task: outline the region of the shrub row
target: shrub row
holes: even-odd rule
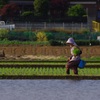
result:
[[[49,41],[20,41],[16,40],[10,41],[5,39],[5,40],[0,41],[0,45],[27,45],[40,46],[46,46],[50,45]]]
[[[19,41],[15,40],[11,41],[5,39],[5,40],[0,41],[0,45],[27,45],[40,46],[51,46],[49,45],[54,46],[66,46],[66,41],[59,41],[55,40],[45,41]],[[76,43],[80,46],[89,46],[100,45],[100,41],[94,40],[88,41],[90,40],[76,40]]]
[[[57,30],[59,29],[49,30],[41,30],[37,31],[27,30],[19,30],[19,31],[17,30],[9,31],[5,29],[0,29],[0,40],[2,40],[6,38],[6,39],[10,40],[14,40],[27,41],[38,41],[36,40],[42,41],[46,40],[48,41],[53,39],[54,40],[60,40],[58,41],[64,40],[62,41],[69,39],[67,38],[72,37],[76,40],[86,40],[90,39],[93,40],[97,40],[97,36],[99,36],[100,34],[99,32],[93,33],[94,32],[90,33],[89,31],[85,30],[81,33],[75,32],[74,31],[72,35],[72,33],[67,33],[69,32],[65,30],[65,31],[61,29]]]
[[[59,46],[66,45],[65,41],[70,37],[73,37],[79,46],[80,45],[100,45],[100,41],[97,41],[97,35],[98,37],[100,33],[91,33],[87,31],[83,31],[85,32],[78,34],[80,33],[76,33],[70,34],[65,32],[53,30],[53,31],[48,30],[50,31],[44,30],[46,31],[40,30],[42,31],[32,31],[28,30],[20,31],[16,30],[10,31],[4,29],[0,29],[0,40],[4,42],[3,43],[7,44],[6,43],[6,42],[14,44],[19,44],[19,40],[20,42],[25,41],[22,43],[29,44],[27,43],[34,45],[32,44],[37,45],[46,45]],[[7,41],[12,41],[10,42]],[[44,44],[41,44],[42,43]]]
[[[76,40],[76,43],[80,46],[89,46],[100,45],[100,41],[96,40]],[[66,41],[62,41],[52,40],[50,41],[50,45],[55,46],[65,46],[66,45]]]
[[[100,41],[96,40],[77,40],[76,43],[81,46],[91,46],[96,45],[100,45]]]

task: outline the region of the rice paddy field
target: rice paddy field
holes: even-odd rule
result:
[[[78,75],[74,75],[73,72],[73,70],[70,70],[70,75],[66,75],[66,67],[65,67],[67,62],[65,61],[0,61],[0,78],[3,79],[67,79],[65,78],[70,79],[100,79],[100,61],[86,61],[86,65],[84,69],[79,69],[78,67]]]

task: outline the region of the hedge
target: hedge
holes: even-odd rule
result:
[[[96,40],[76,40],[76,43],[80,46],[89,46],[100,45],[100,41]],[[50,45],[55,46],[65,46],[66,45],[66,41],[62,41],[52,40],[50,41]]]

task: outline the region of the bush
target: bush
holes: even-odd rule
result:
[[[37,37],[36,38],[36,33],[29,31],[25,31],[27,32],[23,32],[23,37],[24,35],[25,40],[34,41],[36,41]]]
[[[0,39],[2,40],[8,38],[8,34],[9,30],[5,29],[0,29]]]
[[[20,41],[16,40],[10,41],[6,39],[5,39],[1,41],[0,40],[0,45],[27,45],[40,46],[50,46],[48,45],[55,46],[66,46],[67,45],[66,42],[62,41],[53,40],[47,41]],[[98,45],[100,45],[100,41],[96,41],[92,40],[94,41],[84,40],[79,40],[75,42],[80,46],[89,46],[90,42],[91,44],[91,46]]]
[[[9,34],[9,40],[19,40],[23,41],[24,39],[23,32],[10,31]]]
[[[75,42],[80,46],[89,46],[100,45],[100,41],[96,40],[76,40]],[[55,40],[51,40],[49,41],[51,46],[63,46],[67,45],[66,42],[67,41],[59,41]]]
[[[36,34],[34,32],[28,31],[23,32],[19,31],[10,31],[9,34],[9,38],[7,39],[11,40],[15,40],[26,41],[36,41]]]
[[[92,47],[94,45],[100,45],[100,41],[96,40],[76,40],[76,43],[80,46],[89,46],[91,43]]]
[[[2,40],[1,42],[0,40],[0,45],[27,45],[40,46],[47,46],[51,44],[47,41],[21,41],[15,40],[11,41],[7,40]]]
[[[51,46],[62,46],[63,44],[61,41],[51,40],[49,41]]]
[[[54,39],[54,34],[53,36],[52,32],[45,32],[45,34],[48,40]]]
[[[47,37],[45,33],[46,32],[39,32],[35,35],[37,36],[37,41],[47,41]]]
[[[81,46],[83,45],[88,46],[91,42],[91,45],[100,45],[100,41],[97,41],[97,36],[99,36],[100,35],[99,31],[98,34],[96,31],[95,33],[91,32],[91,33],[88,31],[84,31],[84,33],[77,33],[77,32],[72,34],[68,33],[55,30],[54,32],[54,30],[52,31],[48,30],[50,31],[46,30],[33,31],[35,32],[28,30],[30,31],[26,30],[15,30],[11,31],[4,29],[0,29],[0,39],[3,40],[10,40],[10,41],[14,40],[22,42],[23,41],[27,41],[27,44],[34,41],[34,43],[38,44],[36,43],[39,42],[39,45],[41,41],[42,43],[45,42],[49,41],[49,45],[55,46],[59,46],[63,45],[62,46],[66,45],[66,41],[69,37],[73,37],[77,44]],[[46,46],[48,44],[47,42]],[[45,45],[44,43],[43,45]]]

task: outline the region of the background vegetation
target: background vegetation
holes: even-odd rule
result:
[[[60,46],[66,45],[66,41],[69,37],[73,37],[79,46],[80,45],[100,45],[100,41],[97,40],[97,35],[98,37],[100,33],[98,32],[93,33],[93,32],[86,31],[86,30],[80,33],[78,32],[70,33],[70,32],[65,30],[65,32],[63,29],[63,31],[56,29],[58,30],[54,29],[56,30],[52,29],[54,30],[40,30],[36,31],[38,30],[31,31],[33,30],[28,31],[30,30],[21,30],[23,31],[14,30],[10,31],[6,29],[0,29],[0,44],[25,44],[40,45],[45,45]]]
[[[15,3],[9,3],[9,0],[0,0],[0,10],[1,20],[13,22],[13,21],[18,22],[18,21],[22,22],[29,21],[33,21],[52,22],[56,21],[57,22],[61,21],[65,22],[70,21],[70,22],[74,21],[78,22],[82,21],[80,22],[85,22],[87,21],[87,17],[83,15],[86,15],[86,11],[84,7],[83,6],[78,4],[79,5],[75,5],[70,7],[69,5],[69,1],[67,0],[33,0],[33,5],[29,6],[23,8],[18,5]],[[80,19],[83,19],[81,20],[79,20],[79,19],[80,16]],[[74,18],[75,17],[77,18]]]

